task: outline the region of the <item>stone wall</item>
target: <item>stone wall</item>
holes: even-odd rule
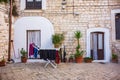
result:
[[[20,17],[27,16],[42,16],[50,20],[54,27],[55,33],[65,33],[65,40],[63,44],[64,45],[65,45],[67,49],[66,48],[67,53],[75,53],[76,43],[76,41],[74,37],[74,33],[76,30],[80,30],[82,32],[83,36],[80,41],[82,46],[81,45],[82,49],[86,49],[86,33],[87,29],[97,27],[104,27],[109,29],[111,34],[110,35],[112,34],[111,15],[111,10],[115,9],[119,9],[120,7],[120,0],[65,0],[67,1],[66,8],[64,9],[62,9],[62,4],[61,6],[62,0],[47,0],[47,5],[46,10],[36,10],[28,11],[30,10],[19,11],[20,13]],[[112,38],[111,37],[110,41],[112,45]]]
[[[1,60],[3,56],[7,56],[8,46],[8,14],[6,14],[6,8],[4,4],[1,4],[0,7],[0,60]]]
[[[21,12],[20,10],[21,15],[19,16],[42,16],[49,19],[52,23],[54,25],[55,33],[65,33],[65,40],[63,44],[64,45],[66,46],[67,53],[74,53],[76,45],[76,41],[74,37],[74,33],[76,30],[80,30],[82,32],[83,36],[80,41],[83,49],[86,49],[86,33],[87,29],[97,27],[103,27],[107,28],[111,31],[112,27],[111,22],[111,10],[115,9],[119,9],[120,7],[120,0],[65,0],[67,1],[66,8],[64,9],[62,9],[62,4],[61,6],[62,0],[47,0],[47,9],[43,11],[42,10],[37,12],[34,11],[34,9],[32,13],[30,10],[30,12],[26,10]],[[110,35],[113,33],[111,32],[109,33],[111,33]],[[112,38],[111,41],[109,42],[112,42]]]
[[[109,29],[111,34],[110,35],[112,34],[111,15],[111,10],[116,9],[120,9],[120,0],[65,0],[67,1],[66,8],[64,9],[62,9],[62,4],[61,6],[62,0],[47,0],[47,5],[46,10],[34,10],[30,11],[28,10],[20,11],[20,9],[19,0],[16,0],[17,6],[18,6],[18,10],[20,15],[19,18],[25,16],[42,16],[50,20],[54,27],[55,33],[65,33],[65,40],[63,44],[64,45],[66,46],[66,50],[68,54],[70,53],[74,53],[76,46],[76,41],[74,37],[74,33],[76,30],[80,30],[82,32],[83,36],[80,41],[82,49],[86,49],[86,33],[87,29],[97,27],[104,27]],[[112,42],[112,37],[110,40],[111,44]]]

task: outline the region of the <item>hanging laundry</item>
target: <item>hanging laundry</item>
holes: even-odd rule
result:
[[[33,51],[34,49],[33,44],[35,43],[31,43],[29,46],[29,57],[30,57],[35,54],[34,53]]]
[[[34,57],[37,58],[38,53],[38,49],[34,47]]]

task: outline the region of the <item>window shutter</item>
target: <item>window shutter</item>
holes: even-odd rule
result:
[[[34,4],[34,8],[37,9],[42,9],[42,1],[40,0],[35,0]]]
[[[26,4],[26,0],[20,0],[20,10],[25,10]]]
[[[46,10],[46,1],[48,0],[42,0],[42,10]]]
[[[27,1],[26,4],[26,9],[33,9],[34,7],[34,0],[25,0]]]
[[[118,18],[118,20],[117,18],[115,22],[116,24],[115,23],[116,28],[116,40],[120,40],[120,18]]]

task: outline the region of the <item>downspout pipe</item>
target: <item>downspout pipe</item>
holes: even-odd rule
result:
[[[9,10],[9,34],[8,47],[8,62],[12,61],[11,60],[11,34],[12,28],[11,30],[12,24],[12,0],[9,0],[9,7],[10,5]]]

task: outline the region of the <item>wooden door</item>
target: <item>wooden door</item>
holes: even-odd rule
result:
[[[91,34],[91,57],[95,60],[104,60],[104,33],[102,32],[94,32],[92,33]]]

